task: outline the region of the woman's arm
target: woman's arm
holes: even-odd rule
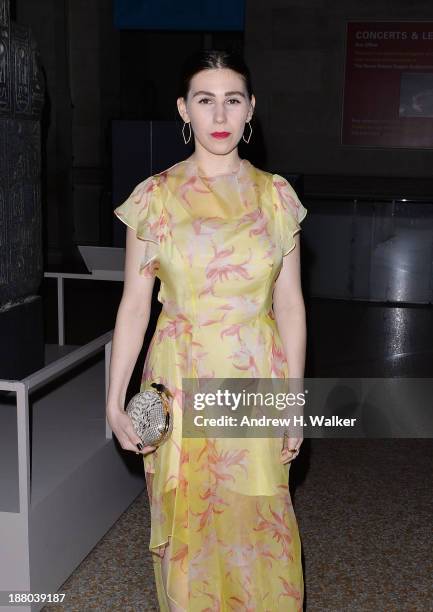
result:
[[[106,411],[108,421],[123,449],[137,451],[136,444],[141,441],[134,431],[129,417],[124,410],[126,391],[137,359],[142,347],[150,316],[153,289],[155,278],[148,270],[152,262],[140,272],[141,264],[145,255],[146,242],[136,237],[136,231],[127,226],[124,288],[116,318],[109,371],[109,384]],[[154,447],[144,447],[143,451],[153,450]]]
[[[296,247],[283,258],[283,264],[279,275],[275,283],[273,295],[273,308],[278,329],[282,342],[289,370],[289,378],[303,378],[305,366],[306,342],[306,321],[304,300],[302,294],[300,256],[300,238],[299,233],[294,237]]]
[[[279,333],[288,365],[289,379],[303,379],[304,375],[306,350],[306,320],[304,300],[302,295],[300,257],[300,237],[298,233],[294,238],[295,246],[283,259],[283,264],[279,275],[275,283],[273,295],[273,309]],[[299,449],[302,443],[302,437],[285,437],[282,453],[282,462],[287,463],[293,459],[292,454],[288,453],[287,449]],[[297,380],[291,383],[290,392],[303,392],[303,383],[302,389],[298,388],[300,385]]]

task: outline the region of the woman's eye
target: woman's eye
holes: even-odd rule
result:
[[[239,99],[233,98],[232,99],[228,99],[227,102],[230,104],[228,105],[239,104],[241,103]],[[203,98],[199,100],[199,104],[206,104],[213,101],[209,98]]]

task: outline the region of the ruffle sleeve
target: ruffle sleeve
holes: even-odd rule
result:
[[[115,208],[113,212],[120,220],[135,231],[138,239],[145,241],[143,257],[140,264],[140,273],[148,273],[151,267],[155,272],[155,266],[157,263],[161,242],[164,236],[165,222],[159,193],[157,179],[153,176],[151,176],[135,187],[129,197],[120,205]],[[148,267],[149,262],[153,262],[153,266]]]
[[[283,257],[292,251],[295,246],[295,236],[301,229],[300,224],[307,214],[307,210],[300,201],[294,189],[286,179],[278,174],[274,174],[272,178],[273,201],[282,251]]]

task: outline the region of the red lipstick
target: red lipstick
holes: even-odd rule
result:
[[[227,138],[230,134],[230,132],[214,132],[210,134],[215,138],[220,139],[222,139]]]

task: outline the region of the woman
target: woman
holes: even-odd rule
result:
[[[147,328],[155,275],[162,280],[158,298],[163,305],[145,362],[141,390],[154,380],[167,386],[173,395],[174,427],[171,438],[158,448],[141,447],[151,508],[151,545],[160,610],[169,611],[261,610],[270,612],[302,610],[303,586],[300,539],[288,487],[290,462],[297,456],[303,438],[265,439],[198,439],[182,437],[182,378],[303,378],[306,338],[305,313],[300,280],[300,224],[307,212],[284,177],[257,169],[249,161],[238,156],[239,139],[249,142],[255,102],[247,69],[242,59],[231,53],[216,50],[199,52],[187,62],[177,103],[186,144],[194,136],[195,152],[188,158],[143,181],[114,213],[127,225],[125,283],[114,331],[107,410],[108,421],[124,450],[136,451],[139,441],[124,410],[126,389]]]

